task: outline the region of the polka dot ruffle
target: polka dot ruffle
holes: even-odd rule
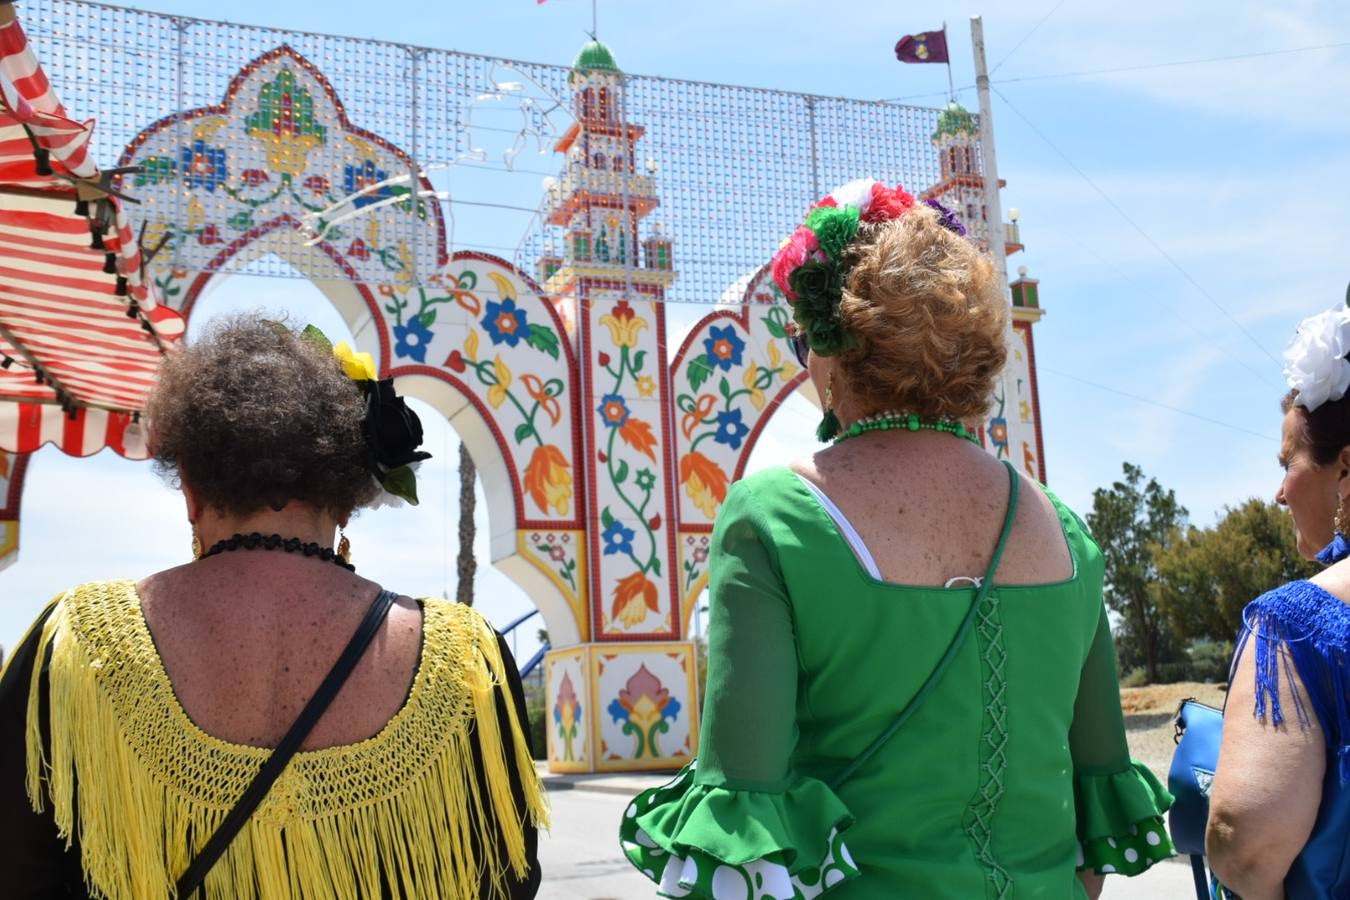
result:
[[[1132,826],[1127,834],[1111,836],[1086,842],[1080,849],[1079,869],[1091,869],[1100,874],[1138,875],[1155,863],[1173,856],[1175,852],[1161,816],[1156,816],[1141,821]]]

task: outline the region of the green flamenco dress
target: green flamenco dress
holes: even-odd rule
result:
[[[977,578],[953,579],[953,588],[885,583],[851,525],[819,489],[788,469],[762,472],[733,485],[717,520],[712,542],[709,665],[699,757],[666,785],[640,794],[627,809],[619,830],[623,852],[668,897],[760,900],[815,897],[828,891],[832,900],[1084,898],[1077,869],[1131,875],[1174,853],[1161,818],[1172,799],[1149,770],[1129,759],[1119,699],[1114,648],[1102,599],[1103,557],[1080,520],[1051,495],[1075,567],[1071,579],[1051,584],[990,586],[975,609],[974,625],[943,675],[898,731],[846,781],[831,786],[916,695],[948,648],[979,594]],[[1013,483],[1004,537],[1015,511],[1017,476],[1009,466]]]

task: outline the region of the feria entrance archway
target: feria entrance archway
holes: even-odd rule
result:
[[[348,117],[341,95],[311,60],[282,43],[242,67],[215,104],[178,111],[146,127],[128,145],[121,164],[142,167],[123,187],[142,201],[143,247],[160,250],[147,270],[165,301],[188,314],[212,277],[273,253],[316,284],[344,316],[360,348],[375,353],[383,371],[448,418],[477,461],[487,497],[492,561],[522,586],[540,607],[554,647],[546,659],[550,765],[556,772],[676,767],[695,753],[698,739],[694,649],[687,637],[691,609],[707,581],[708,539],[716,511],[773,411],[806,377],[784,354],[781,338],[789,314],[764,268],[737,283],[735,306],[706,316],[677,347],[669,337],[663,300],[676,283],[680,254],[696,255],[644,221],[663,202],[651,164],[640,163],[644,126],[627,113],[626,81],[606,47],[594,42],[584,48],[567,79],[573,122],[553,147],[565,162],[547,188],[540,215],[561,238],[561,252],[540,248],[531,273],[485,252],[449,252],[444,209],[414,156]],[[986,430],[988,446],[1042,476],[1029,325],[1036,318],[1034,282],[1020,282],[1019,371],[1010,376]],[[941,177],[928,188],[950,206],[974,195],[974,125],[963,109],[945,111],[929,152],[941,152]]]

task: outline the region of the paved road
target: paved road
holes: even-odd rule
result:
[[[551,792],[554,828],[552,834],[541,839],[540,853],[544,876],[539,900],[649,900],[655,896],[652,883],[636,872],[618,852],[617,824],[629,798],[620,794],[578,789]],[[1176,861],[1157,866],[1135,879],[1109,877],[1102,898],[1106,900],[1188,900],[1194,896],[1189,867]]]

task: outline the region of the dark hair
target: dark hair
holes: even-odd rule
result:
[[[304,502],[338,516],[372,501],[378,490],[368,468],[364,429],[364,403],[359,387],[344,374],[337,360],[284,326],[247,313],[214,321],[198,341],[166,357],[146,408],[150,431],[150,449],[160,471],[178,483],[186,482],[198,500],[226,514],[247,515],[268,507],[278,511],[292,501]]]
[[[1312,411],[1297,405],[1298,392],[1292,389],[1282,399],[1281,408],[1286,414],[1293,409],[1299,410],[1300,434],[1300,443],[1309,450],[1312,462],[1319,467],[1329,464],[1338,458],[1344,448],[1350,444],[1350,393],[1338,400],[1328,400]]]

